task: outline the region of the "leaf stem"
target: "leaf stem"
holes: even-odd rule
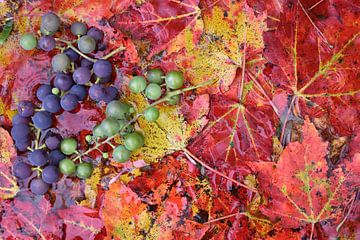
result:
[[[245,215],[245,212],[241,212],[237,213],[228,215],[218,218],[210,220],[209,221],[204,223],[205,224],[209,224],[219,221],[233,217],[240,215]]]

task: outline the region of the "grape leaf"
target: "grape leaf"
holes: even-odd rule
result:
[[[288,228],[295,228],[309,224],[313,225],[325,221],[331,222],[331,224],[338,224],[347,199],[349,199],[359,186],[359,182],[358,177],[360,169],[360,155],[355,155],[352,161],[347,161],[345,164],[334,169],[329,169],[325,157],[327,150],[327,143],[322,141],[315,128],[307,119],[303,127],[303,137],[302,142],[295,142],[291,143],[286,147],[277,163],[262,162],[254,164],[255,168],[258,173],[259,178],[260,190],[269,198],[262,208],[262,212],[274,221],[280,221],[283,227]]]
[[[16,156],[16,152],[13,141],[9,133],[4,129],[0,127],[0,199],[6,199],[11,198],[15,196],[19,190],[18,186],[16,182],[16,178],[11,174],[12,161]]]

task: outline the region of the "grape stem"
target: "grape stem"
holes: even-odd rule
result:
[[[114,50],[108,54],[101,58],[101,59],[105,60],[108,59],[119,52],[123,50],[124,50],[126,49],[122,46]]]
[[[197,85],[196,85],[181,89],[168,92],[167,93],[164,97],[154,102],[141,112],[136,114],[131,120],[120,129],[118,133],[113,136],[109,137],[105,140],[100,142],[96,142],[94,146],[82,153],[77,153],[77,156],[73,159],[71,160],[75,161],[83,156],[87,155],[92,152],[92,151],[97,150],[102,153],[102,151],[98,148],[105,144],[109,144],[110,146],[114,148],[114,146],[109,142],[112,140],[116,137],[121,135],[121,134],[125,133],[126,128],[138,120],[139,117],[143,116],[145,110],[149,108],[157,105],[164,102],[171,100],[171,97],[190,91],[194,90],[198,88],[206,86],[214,83],[218,81],[216,80],[210,80]]]

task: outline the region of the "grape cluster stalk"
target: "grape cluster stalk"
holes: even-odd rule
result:
[[[73,40],[64,40],[60,35],[61,20],[58,16],[50,12],[42,16],[40,29],[41,35],[38,40],[32,33],[24,34],[19,41],[22,48],[29,51],[37,48],[47,52],[57,50],[51,61],[53,76],[47,84],[42,84],[36,88],[36,101],[23,100],[18,103],[18,112],[12,120],[11,134],[18,152],[18,157],[13,166],[13,173],[25,188],[29,188],[35,195],[44,195],[62,176],[74,178],[86,179],[92,176],[94,168],[94,162],[89,154],[96,150],[102,153],[102,158],[122,163],[130,160],[133,152],[145,145],[144,135],[134,125],[141,116],[149,122],[156,122],[160,115],[158,104],[166,104],[175,105],[179,103],[182,94],[213,83],[211,80],[195,86],[184,87],[184,77],[182,72],[173,70],[165,73],[160,69],[150,69],[142,76],[133,76],[128,85],[129,90],[135,94],[142,94],[147,98],[149,103],[145,110],[137,112],[136,107],[121,100],[118,89],[111,84],[114,76],[113,65],[108,59],[125,49],[122,45],[98,60],[92,57],[95,52],[107,50],[104,40],[104,32],[94,27],[88,28],[83,22],[73,22],[70,27]],[[72,136],[61,136],[56,129],[55,116],[64,112],[77,113],[83,103],[89,101],[106,103],[106,118],[95,126],[91,134],[86,136],[87,150],[81,152],[75,132]],[[117,137],[122,138],[123,144],[117,145],[112,141]],[[106,153],[102,150],[104,145],[109,145],[113,150]]]

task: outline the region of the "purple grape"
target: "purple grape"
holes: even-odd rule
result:
[[[91,72],[89,68],[85,67],[80,67],[76,69],[73,74],[73,80],[78,84],[85,84],[89,82],[91,78]]]
[[[103,78],[111,76],[112,72],[112,65],[109,61],[105,60],[97,60],[94,64],[93,68],[94,72],[98,77]]]
[[[65,156],[60,150],[56,149],[56,150],[51,151],[49,155],[50,163],[50,165],[57,166],[59,165],[59,162],[65,158]]]
[[[35,113],[33,117],[32,116],[32,120],[36,128],[41,129],[45,129],[49,128],[52,124],[52,115],[48,112],[44,111],[40,111],[36,113]]]
[[[62,108],[66,111],[72,111],[77,108],[78,104],[78,100],[79,101],[76,95],[72,94],[69,93],[69,94],[64,95],[61,99],[60,103]]]
[[[27,124],[25,125],[29,124],[30,120],[31,119],[23,117],[18,114],[16,114],[12,119],[12,125],[23,124]]]
[[[42,172],[42,178],[45,183],[49,183],[50,184],[54,183],[58,181],[60,177],[60,173],[58,167],[54,166],[48,166],[44,168]]]
[[[45,151],[40,149],[37,149],[35,150],[29,154],[28,159],[30,163],[34,166],[43,166],[47,163],[48,159],[48,155]]]
[[[61,90],[66,91],[67,91],[74,85],[74,81],[73,81],[71,76],[67,74],[59,73],[57,73],[54,80],[54,86]]]
[[[42,50],[46,51],[50,51],[54,49],[56,45],[56,41],[55,41],[54,37],[50,36],[41,36],[39,40],[38,45]]]
[[[31,166],[27,164],[22,162],[19,162],[14,165],[13,166],[13,175],[18,178],[20,179],[24,179],[28,178],[31,174],[32,170],[31,171]]]
[[[87,30],[87,28],[85,24],[81,22],[74,22],[71,26],[71,31],[73,35],[77,36],[81,35],[79,36],[86,34]]]
[[[41,26],[46,30],[50,32],[54,32],[57,31],[60,25],[60,18],[56,15],[54,13],[48,12],[42,16]]]
[[[90,69],[92,68],[93,64],[94,63],[84,58],[81,60],[81,67],[86,67]]]
[[[103,100],[107,103],[108,103],[114,100],[118,97],[118,89],[112,86],[110,86],[105,88],[105,92],[106,94]]]
[[[46,137],[45,142],[45,144],[49,150],[53,150],[58,148],[60,145],[61,137],[57,134],[51,134],[51,135]]]
[[[33,179],[30,184],[30,188],[31,192],[32,192],[37,195],[41,195],[45,194],[48,190],[50,186],[49,184],[45,183],[42,179],[38,178],[34,179]]]
[[[106,50],[107,46],[105,43],[98,43],[97,49],[99,50],[97,51],[102,51]]]
[[[31,131],[29,126],[25,124],[15,124],[17,125],[13,125],[13,127],[11,130],[11,135],[14,140],[20,142],[24,142],[28,140],[29,140],[30,135]]]
[[[18,105],[18,112],[20,116],[25,117],[29,117],[33,115],[35,111],[35,106],[32,102],[28,101],[20,101]]]
[[[52,87],[50,85],[46,84],[42,84],[37,90],[36,95],[39,100],[42,101],[44,100],[44,98],[52,93]]]
[[[58,96],[54,95],[49,95],[44,99],[43,104],[43,108],[47,111],[51,113],[59,113],[57,112],[61,111],[60,98]]]
[[[69,48],[70,49],[66,49],[64,52],[64,54],[66,54],[69,58],[71,62],[74,62],[78,60],[80,56],[80,55],[73,50]]]
[[[87,95],[87,88],[85,86],[81,85],[75,85],[70,89],[69,93],[77,96],[78,100],[81,101],[85,100]]]
[[[97,42],[103,41],[102,40],[104,36],[104,35],[103,31],[98,29],[99,28],[92,27],[88,30],[87,35],[88,35],[92,37]]]
[[[105,89],[102,85],[98,84],[93,84],[89,89],[89,95],[92,100],[96,101],[100,101],[104,99],[106,95]]]
[[[30,147],[31,143],[32,142],[28,139],[29,140],[21,141],[23,140],[17,141],[15,141],[15,147],[16,147],[18,151],[22,152],[27,151],[27,148]]]

